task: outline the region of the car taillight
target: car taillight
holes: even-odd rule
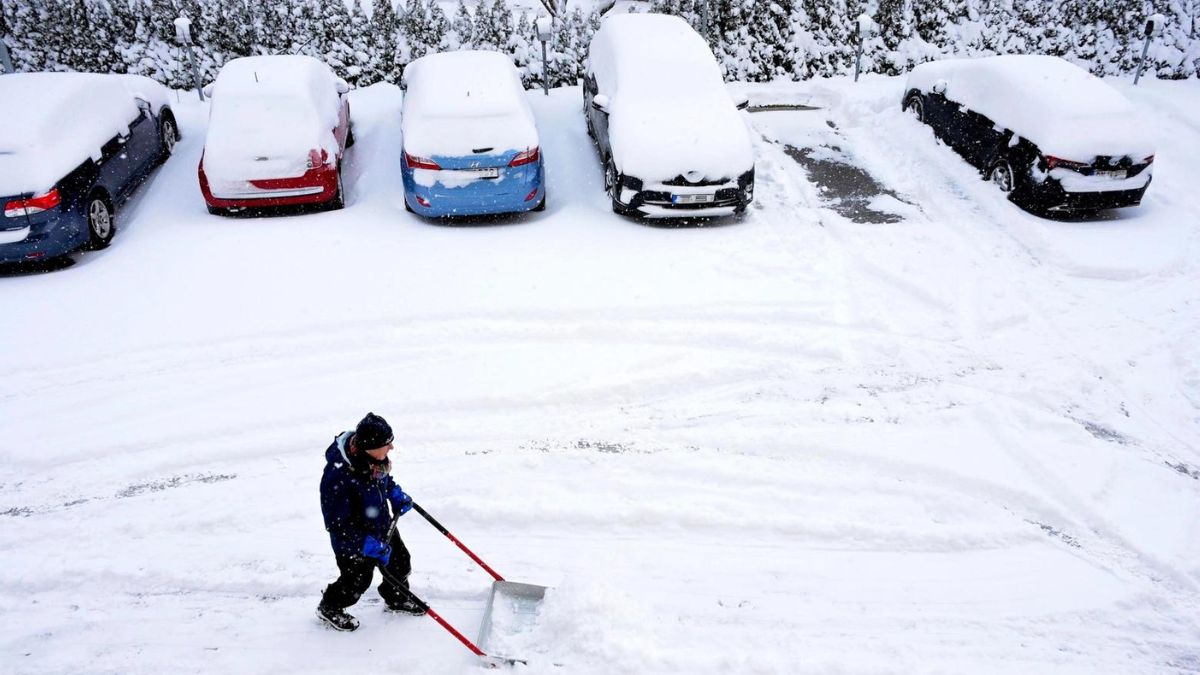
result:
[[[307,162],[307,168],[311,170],[312,169],[325,164],[328,159],[328,152],[324,149],[313,149],[310,150]]]
[[[1070,169],[1078,171],[1083,169],[1087,169],[1090,165],[1086,163],[1078,162],[1064,159],[1052,156],[1046,156],[1047,170],[1053,169],[1059,167]]]
[[[414,155],[404,152],[405,162],[409,168],[417,169],[440,170],[441,168],[436,162],[431,159]]]
[[[1143,163],[1148,164],[1154,163],[1153,162],[1155,158],[1155,155],[1151,155],[1145,158],[1144,157]]]
[[[61,197],[57,189],[54,188],[44,194],[27,199],[15,200],[6,203],[4,207],[4,215],[11,218],[32,215],[56,208],[61,202]]]
[[[509,166],[514,167],[533,163],[538,161],[540,155],[540,151],[539,147],[535,147],[519,153],[510,161]]]

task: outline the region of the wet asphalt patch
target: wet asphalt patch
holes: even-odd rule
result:
[[[784,152],[804,168],[810,181],[816,185],[822,198],[832,210],[855,223],[866,224],[890,224],[904,220],[903,216],[896,213],[878,210],[871,205],[877,197],[886,195],[903,202],[896,193],[886,188],[863,169],[850,163],[828,157],[829,152],[814,153],[814,148],[800,148],[790,145],[784,145]],[[828,151],[841,152],[837,146],[820,146]]]

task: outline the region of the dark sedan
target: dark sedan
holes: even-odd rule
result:
[[[84,247],[104,248],[115,235],[117,209],[156,166],[170,155],[180,132],[167,102],[167,90],[149,79],[133,76],[74,73],[25,73],[0,76],[0,143],[0,263],[44,260],[62,256]]]
[[[1011,55],[973,59],[954,59],[921,64],[910,73],[901,105],[919,121],[929,124],[937,136],[978,169],[1015,203],[1035,211],[1089,211],[1138,205],[1151,181],[1154,151],[1145,126],[1133,106],[1123,95],[1097,77],[1055,56]]]

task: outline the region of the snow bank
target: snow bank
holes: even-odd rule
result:
[[[960,103],[1037,144],[1045,154],[1087,162],[1096,155],[1128,156],[1138,162],[1155,152],[1142,121],[1131,103],[1115,89],[1086,71],[1060,58],[1040,55],[1007,55],[974,59],[952,59],[921,64],[910,72],[905,90],[918,89],[928,93],[940,80],[945,82],[945,95],[949,100]]]
[[[606,17],[592,42],[587,69],[595,76],[600,92],[610,97],[609,136],[618,170],[650,182],[660,181],[691,172],[701,174],[707,179],[732,178],[753,168],[754,158],[746,125],[724,85],[719,69],[707,44],[687,23],[678,17],[655,14],[624,14]]]
[[[204,150],[204,168],[210,179],[249,180],[296,176],[304,173],[310,149],[324,150],[331,159],[340,149],[332,130],[338,125],[340,102],[333,71],[319,61],[309,56],[281,55],[238,58],[229,62],[222,68],[213,88],[209,128]]]
[[[461,51],[433,54],[418,59],[406,68],[404,78],[406,89],[402,122],[405,150],[411,154],[425,157],[470,155],[479,148],[492,148],[489,154],[501,153],[507,150],[522,150],[538,146],[539,141],[533,114],[526,99],[520,78],[510,58],[497,52],[483,51]]]
[[[101,147],[118,134],[128,134],[130,125],[140,114],[135,100],[117,78],[107,75],[76,73],[21,73],[0,77],[0,149],[0,194],[7,195],[44,192],[89,157],[99,161]]]

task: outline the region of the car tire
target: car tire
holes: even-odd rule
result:
[[[1011,197],[1017,191],[1017,181],[1016,174],[1009,160],[1004,157],[993,162],[989,170],[988,179],[1003,193]]]
[[[347,134],[345,145],[347,149],[351,147],[355,144],[355,138],[353,128],[353,124],[348,125]]]
[[[903,109],[908,112],[918,123],[926,123],[922,97],[918,94],[912,94],[906,100]]]
[[[345,205],[344,190],[342,179],[342,174],[340,164],[339,166],[337,176],[337,189],[334,196],[327,205],[327,210],[338,210],[343,209]]]
[[[538,203],[532,210],[536,212],[545,212],[547,205],[547,193],[544,189],[542,199]]]
[[[92,250],[98,250],[108,247],[115,234],[115,225],[114,210],[107,195],[97,190],[90,194],[86,203],[86,209],[89,240],[86,247]]]
[[[162,120],[161,125],[161,135],[162,151],[160,163],[165,162],[173,153],[174,148],[178,139],[178,130],[173,116],[165,115]]]
[[[225,209],[218,207],[207,205],[207,209],[209,214],[213,215],[222,216],[226,215]]]

